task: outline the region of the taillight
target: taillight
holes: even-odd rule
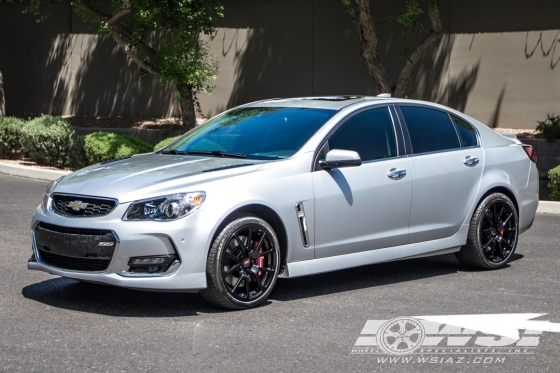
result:
[[[536,164],[537,162],[537,154],[535,149],[530,145],[522,145],[529,158]]]

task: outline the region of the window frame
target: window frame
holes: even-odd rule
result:
[[[396,104],[395,108],[399,120],[403,129],[407,155],[410,156],[417,156],[457,151],[464,149],[475,148],[481,147],[480,135],[476,127],[462,117],[452,114],[449,112],[440,108],[419,104],[411,103],[409,104]],[[456,134],[459,145],[459,147],[434,151],[418,153],[414,153],[412,146],[411,140],[407,125],[401,110],[400,107],[415,107],[429,110],[438,111],[446,115]],[[452,118],[452,115],[464,121],[474,129],[477,140],[477,146],[464,146],[455,123]]]
[[[391,118],[396,144],[396,149],[397,155],[393,157],[376,159],[365,161],[362,160],[362,164],[366,164],[400,158],[407,156],[405,149],[403,131],[400,123],[397,117],[397,113],[393,104],[386,104],[384,105],[379,105],[363,107],[349,114],[340,120],[328,133],[323,139],[315,151],[311,171],[325,171],[319,164],[319,160],[324,158],[330,149],[327,150],[326,146],[327,146],[330,138],[345,124],[354,117],[368,111],[379,109],[387,109]]]

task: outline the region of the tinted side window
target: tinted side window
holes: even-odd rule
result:
[[[462,142],[462,146],[465,147],[477,146],[478,144],[477,138],[475,130],[472,125],[461,119],[455,116],[451,115],[451,117],[455,125],[460,137]]]
[[[367,111],[354,116],[345,123],[333,134],[329,140],[329,149],[339,149],[357,151],[363,161],[366,161],[397,156],[396,143],[393,124],[388,108],[380,108]]]
[[[400,107],[406,123],[412,144],[414,154],[460,148],[460,144],[454,126],[446,113],[436,110],[419,107]]]

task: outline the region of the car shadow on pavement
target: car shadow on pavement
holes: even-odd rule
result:
[[[479,272],[461,265],[452,253],[437,256],[375,264],[316,275],[278,281],[269,299],[273,300],[286,301],[367,288],[374,288],[380,286],[452,274],[459,272]],[[511,261],[520,260],[523,256],[515,253]]]
[[[135,290],[106,285],[81,282],[65,278],[54,278],[27,286],[22,289],[22,295],[26,298],[54,307],[83,312],[125,317],[173,317],[196,316],[198,312],[213,313],[224,311],[207,304],[198,294],[191,293],[152,292]]]

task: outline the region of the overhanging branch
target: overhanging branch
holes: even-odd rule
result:
[[[431,22],[432,29],[430,35],[419,45],[415,49],[406,61],[406,62],[401,70],[394,96],[399,97],[404,97],[406,93],[406,89],[410,80],[413,69],[418,62],[425,54],[429,48],[436,44],[436,43],[444,34],[439,11],[438,0],[431,0],[429,6],[429,15]]]

